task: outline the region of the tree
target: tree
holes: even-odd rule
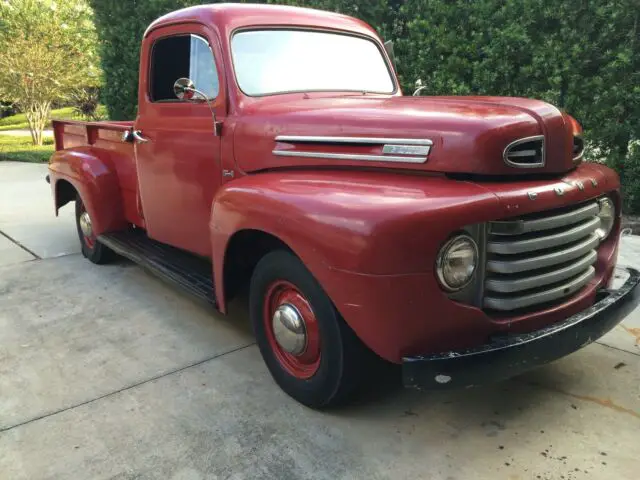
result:
[[[96,51],[97,39],[92,20],[92,11],[85,0],[67,0],[58,2],[51,0],[5,0],[0,3],[0,97],[16,104],[26,115],[34,144],[41,145],[43,138],[42,133],[48,120],[52,104],[64,100],[78,88],[98,85],[100,77]]]

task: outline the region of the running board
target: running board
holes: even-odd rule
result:
[[[216,307],[211,263],[205,259],[148,238],[144,232],[137,230],[130,230],[103,234],[98,237],[98,241],[118,254],[131,260],[158,277],[179,287],[190,294],[212,306]]]

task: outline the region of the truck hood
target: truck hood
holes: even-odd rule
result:
[[[546,173],[564,173],[574,168],[574,136],[580,134],[580,128],[574,119],[546,102],[521,98],[499,97],[441,97],[321,96],[291,94],[282,96],[263,98],[244,106],[234,134],[234,151],[238,167],[246,172],[285,167],[322,166],[378,167],[446,173],[463,173],[485,175],[520,175]],[[517,165],[505,160],[505,149],[514,142],[528,137],[543,139],[539,153],[544,161]],[[520,148],[530,152],[530,144]]]

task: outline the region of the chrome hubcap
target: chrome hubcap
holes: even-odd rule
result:
[[[83,212],[80,216],[79,221],[81,230],[84,236],[89,237],[93,236],[92,235],[92,227],[91,220],[88,213],[87,212]]]
[[[306,326],[303,317],[293,305],[289,304],[282,304],[276,310],[272,318],[273,332],[278,345],[285,351],[293,355],[298,355],[304,352],[307,342]]]

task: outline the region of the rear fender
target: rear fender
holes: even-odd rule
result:
[[[127,227],[122,204],[121,195],[117,174],[106,152],[87,146],[82,146],[55,152],[51,158],[49,168],[56,215],[60,207],[68,202],[68,197],[60,197],[62,182],[68,182],[78,193],[91,217],[93,229],[96,235],[109,231],[120,230]]]

